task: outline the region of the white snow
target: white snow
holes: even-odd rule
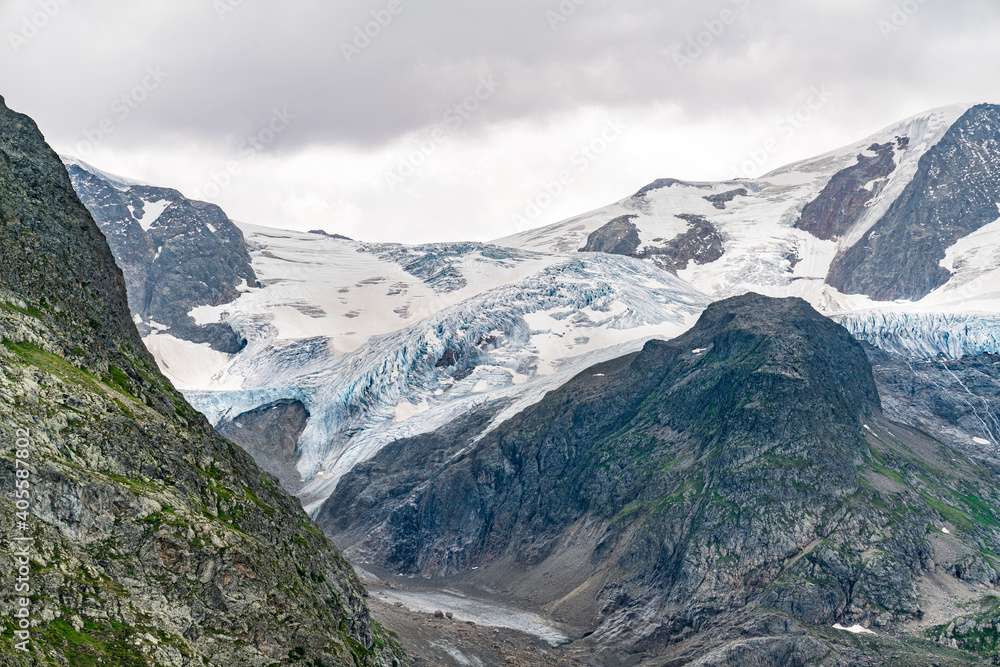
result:
[[[835,629],[849,632],[855,634],[862,634],[877,635],[877,633],[857,624],[849,627],[845,627],[838,623],[831,626]]]
[[[915,175],[920,157],[933,146],[968,107],[947,107],[916,116],[846,148],[784,167],[755,180],[714,183],[677,183],[561,223],[515,235],[498,241],[513,247],[549,252],[572,252],[582,247],[588,234],[615,217],[630,214],[644,244],[664,243],[687,227],[677,216],[684,213],[705,216],[722,236],[725,252],[719,260],[702,265],[692,262],[678,276],[715,300],[753,291],[772,297],[801,297],[851,330],[855,335],[886,349],[919,356],[944,355],[951,358],[986,352],[1000,352],[1000,236],[1000,220],[955,243],[941,264],[955,273],[950,281],[918,302],[877,302],[864,295],[844,295],[824,282],[837,254],[854,245],[883,215]],[[904,135],[911,141],[905,150],[896,149],[897,166],[859,221],[839,240],[821,240],[795,227],[803,206],[815,197],[837,171],[854,164],[872,143],[894,143]],[[729,201],[724,210],[715,209],[704,197],[743,187],[749,193]],[[563,335],[559,328],[540,320],[537,327],[550,338]]]
[[[143,186],[149,184],[136,180],[115,175],[98,169],[78,158],[66,155],[59,156],[65,166],[78,166],[83,170],[103,179],[118,190],[125,191],[134,186]]]
[[[676,183],[566,221],[499,240],[497,244],[546,252],[573,252],[584,246],[589,234],[612,219],[624,215],[636,216],[630,221],[638,228],[642,247],[661,244],[684,232],[689,224],[675,216],[689,214],[705,216],[724,238],[724,257],[705,265],[692,264],[678,274],[701,291],[720,299],[752,290],[775,296],[802,296],[821,309],[844,297],[822,283],[831,262],[840,250],[852,246],[880,219],[916,173],[919,159],[969,107],[959,106],[939,109],[908,119],[851,146],[787,166],[753,180],[712,183]],[[803,205],[816,197],[835,172],[852,165],[874,143],[894,143],[898,135],[910,138],[909,148],[897,152],[897,168],[857,225],[838,241],[824,241],[794,227]],[[748,195],[734,198],[720,211],[704,198],[741,188],[748,190]],[[788,256],[798,256],[798,264],[792,269]]]
[[[418,404],[414,404],[404,400],[397,404],[394,413],[394,422],[404,422],[408,420],[412,417],[427,411],[430,407],[426,399],[425,399]]]
[[[950,534],[950,532],[946,527],[942,527],[941,530],[942,533],[946,534]]]
[[[133,207],[129,206],[129,210],[131,214],[136,220],[144,231],[148,231],[164,212],[173,202],[167,199],[154,201],[148,201],[143,198],[143,215],[136,218],[136,211]]]
[[[854,245],[885,213],[916,173],[919,160],[969,107],[954,105],[914,116],[850,146],[780,168],[757,179],[714,183],[676,183],[554,225],[517,234],[496,242],[508,246],[546,252],[573,252],[584,246],[587,235],[615,217],[632,215],[644,247],[668,241],[687,228],[687,223],[675,217],[680,214],[704,215],[723,238],[725,252],[719,260],[703,265],[692,262],[679,276],[715,300],[752,291],[775,297],[801,296],[825,314],[836,316],[868,310],[914,314],[998,313],[1000,304],[1000,220],[954,245],[941,265],[960,269],[952,281],[916,304],[875,302],[865,296],[845,295],[824,283],[831,264],[838,253]],[[896,170],[884,181],[882,189],[853,228],[838,240],[821,240],[795,227],[804,205],[815,198],[836,172],[857,162],[873,143],[896,143],[896,137],[909,137],[908,148],[896,151]],[[748,190],[747,196],[736,197],[721,211],[703,198],[740,188]],[[927,351],[928,341],[909,343],[900,327],[898,346],[910,345]],[[944,345],[936,341],[949,356],[956,351],[957,340]],[[984,341],[980,351],[991,351],[991,342]],[[794,268],[789,258],[797,258]]]
[[[977,437],[973,437],[973,441],[978,444],[983,445],[991,445],[992,443],[991,441],[983,438]]]
[[[162,371],[178,390],[185,391],[207,388],[214,390],[224,390],[239,389],[242,383],[242,378],[228,374],[227,368],[232,356],[212,350],[208,343],[200,345],[176,338],[167,334],[154,333],[143,339],[146,346],[155,357]]]
[[[549,255],[511,250],[507,259],[489,258],[477,246],[437,246],[435,252],[451,252],[454,270],[467,284],[451,291],[435,291],[433,282],[412,275],[377,246],[244,225],[261,288],[248,287],[236,301],[221,306],[194,308],[190,314],[199,323],[226,321],[248,340],[247,348],[235,356],[207,354],[184,380],[185,394],[213,423],[280,398],[302,399],[313,416],[299,439],[303,454],[298,466],[306,485],[300,492],[308,511],[316,510],[346,472],[396,439],[430,431],[482,405],[503,398],[510,403],[490,427],[494,427],[589,366],[637,350],[650,338],[671,338],[691,327],[709,300],[682,281],[645,261],[606,255]],[[176,376],[183,351],[153,338],[160,347],[157,354]],[[476,360],[465,375],[437,363],[450,348],[462,360]]]

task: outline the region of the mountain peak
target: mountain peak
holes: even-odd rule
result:
[[[318,518],[355,557],[403,574],[454,576],[523,597],[578,626],[595,645],[674,654],[677,664],[688,664],[711,641],[746,641],[763,633],[772,643],[775,665],[801,650],[797,639],[810,634],[822,644],[816,655],[840,654],[845,664],[867,664],[830,634],[807,629],[842,623],[894,631],[921,614],[917,590],[931,563],[925,536],[945,512],[963,525],[962,546],[974,568],[958,564],[956,577],[998,578],[994,567],[976,552],[978,540],[997,541],[992,515],[980,526],[943,503],[960,488],[975,488],[975,498],[996,496],[995,476],[965,464],[926,436],[884,420],[866,353],[845,329],[821,315],[802,299],[745,294],[710,305],[690,332],[668,341],[651,341],[638,353],[595,366],[482,437],[482,419],[395,443],[346,475]],[[936,664],[927,654],[914,648],[907,664]],[[895,651],[894,646],[873,644],[865,652]]]

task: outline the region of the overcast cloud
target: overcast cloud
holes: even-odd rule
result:
[[[917,112],[954,103],[1000,101],[1000,3],[996,0],[684,0],[507,0],[496,2],[445,0],[284,1],[244,0],[3,0],[0,10],[0,91],[10,107],[33,116],[53,146],[104,169],[217,202],[236,220],[280,227],[327,230],[369,240],[419,241],[499,238],[522,228],[553,222],[624,198],[655,178],[720,179],[733,177],[789,113],[812,101],[811,116],[748,176],[855,141]],[[536,211],[527,206],[563,173],[570,175],[552,204]]]

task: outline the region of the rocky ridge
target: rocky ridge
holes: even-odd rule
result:
[[[79,160],[66,159],[67,170],[76,191],[104,234],[125,277],[131,310],[142,336],[154,331],[167,332],[178,338],[196,343],[209,343],[215,350],[231,354],[239,351],[246,344],[229,327],[218,322],[198,326],[188,313],[192,307],[221,305],[236,300],[242,288],[256,286],[257,282],[243,234],[218,206],[187,199],[174,189],[127,183],[99,171]]]
[[[263,472],[244,451],[220,437],[162,376],[142,343],[127,307],[125,281],[101,232],[76,195],[64,167],[31,120],[8,109],[0,99],[0,401],[5,455],[0,461],[1,557],[12,563],[15,538],[30,538],[29,640],[26,654],[6,640],[0,645],[0,665],[276,665],[308,660],[317,665],[401,665],[406,661],[393,640],[367,614],[365,591],[348,564],[273,477]],[[30,491],[28,514],[15,521],[14,483],[22,478],[15,463],[15,438],[29,441],[16,460],[28,462]],[[0,603],[7,635],[14,630],[16,598],[5,596]]]
[[[948,282],[953,273],[939,263],[946,258],[946,250],[958,241],[1000,217],[1000,106],[983,104],[973,107],[958,120],[938,143],[920,158],[917,173],[881,219],[854,245],[836,259],[830,267],[828,283],[846,294],[862,293],[876,300],[887,301],[898,299],[919,300]]]
[[[914,634],[906,628],[925,616],[921,591],[931,576],[988,592],[1000,581],[1000,517],[994,509],[1000,497],[994,474],[919,431],[886,419],[866,353],[847,331],[818,314],[803,301],[746,295],[710,305],[694,329],[672,341],[650,341],[640,353],[593,367],[483,437],[477,424],[456,423],[448,430],[395,443],[347,475],[317,518],[357,558],[402,573],[466,578],[542,605],[547,613],[579,626],[583,644],[613,652],[613,647],[651,664],[787,664],[826,660],[833,664],[888,664],[895,651],[910,665],[972,663],[968,654],[948,654],[919,636],[894,644],[884,636]],[[827,627],[862,625],[879,634],[864,646],[844,646]],[[406,461],[414,457],[427,461],[426,472],[414,470]]]

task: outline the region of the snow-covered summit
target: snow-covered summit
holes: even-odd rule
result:
[[[105,181],[120,190],[126,190],[131,187],[136,186],[153,186],[144,182],[116,175],[100,170],[79,158],[68,155],[60,155],[59,157],[67,168],[75,166]]]

